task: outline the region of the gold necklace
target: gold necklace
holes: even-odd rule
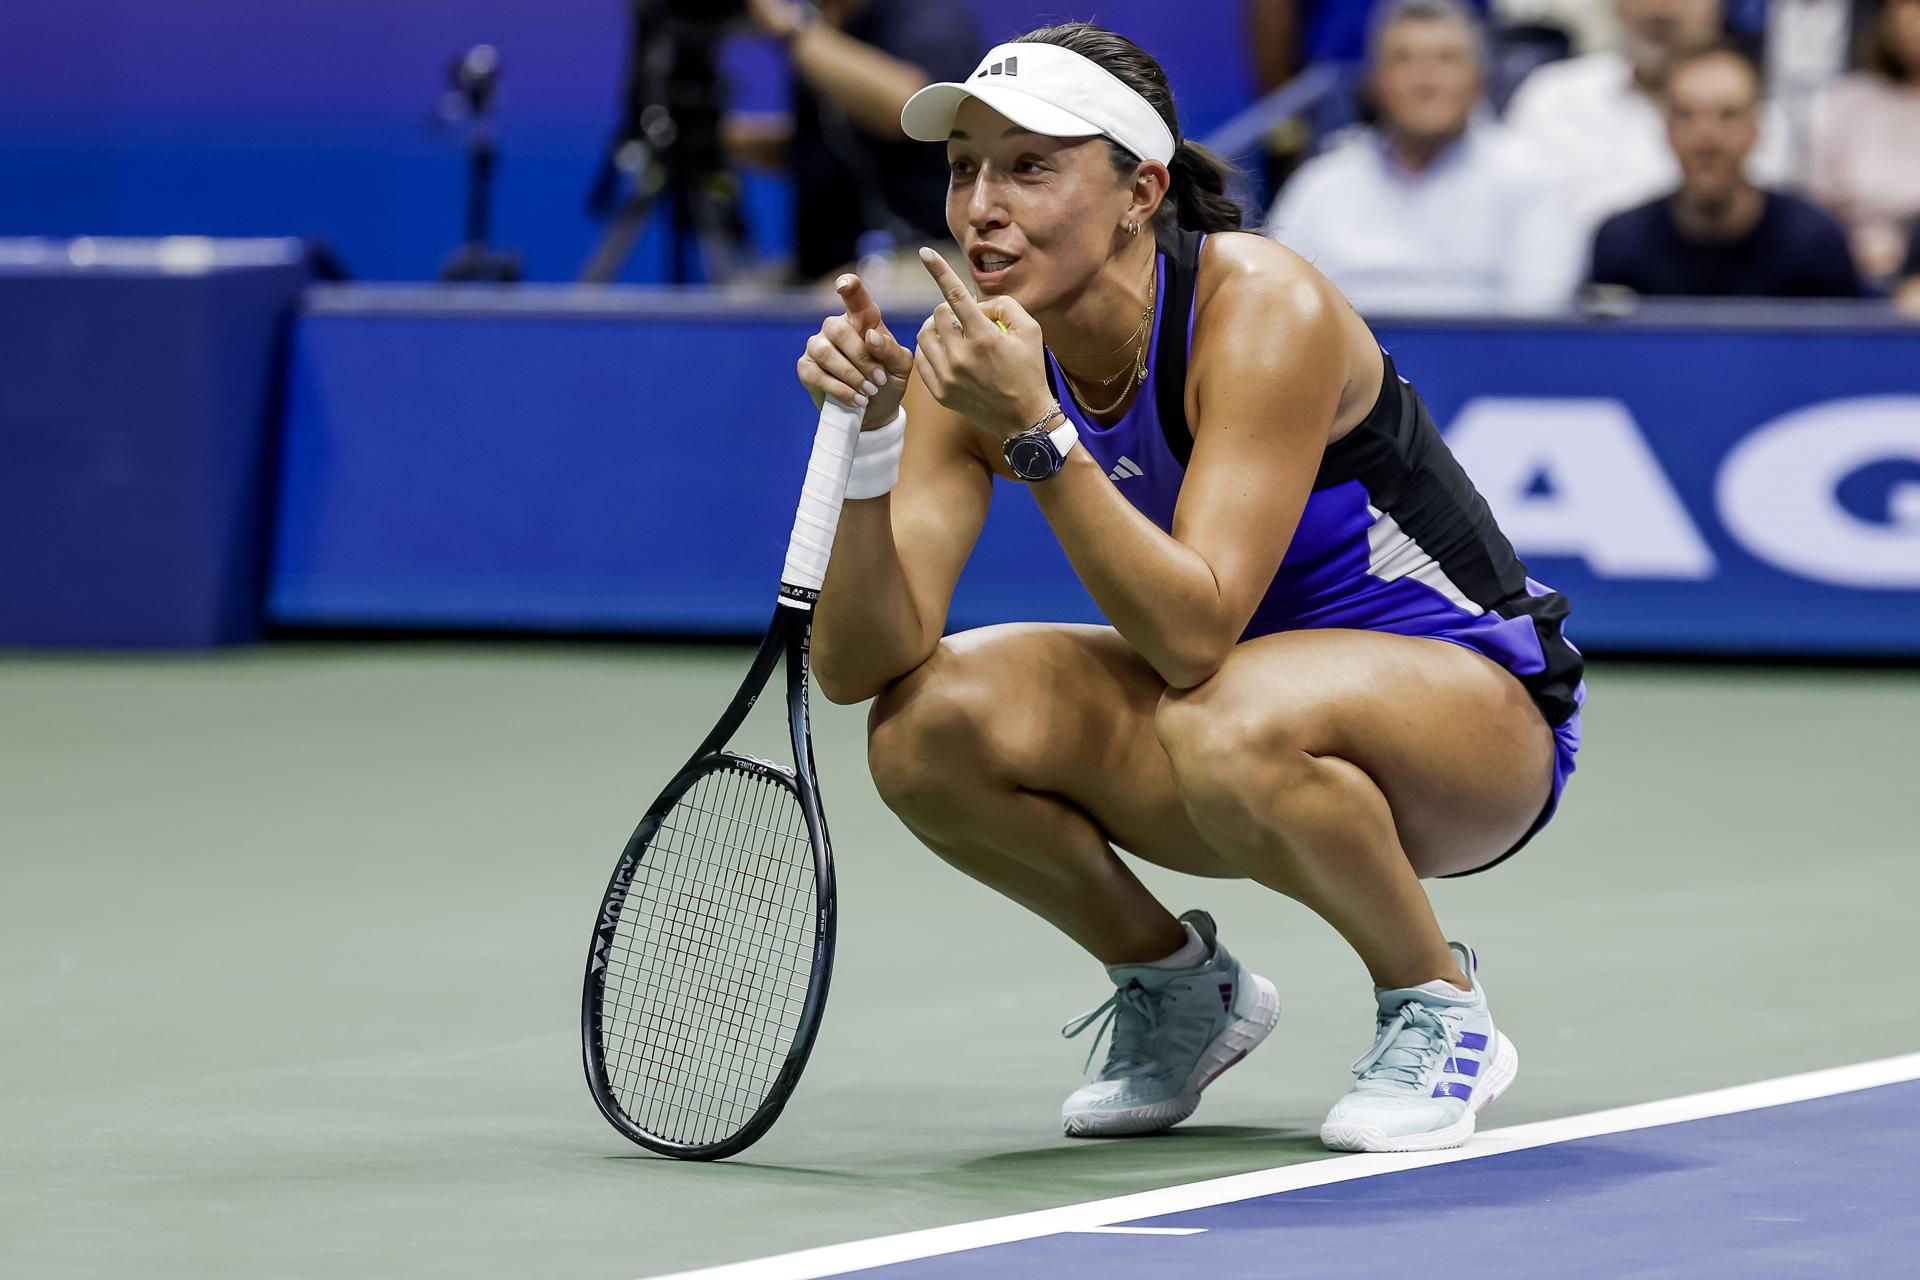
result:
[[[1118,350],[1123,350],[1144,332],[1146,335],[1134,357],[1123,369],[1104,379],[1096,379],[1105,388],[1124,373],[1130,375],[1116,398],[1105,407],[1097,408],[1087,403],[1087,398],[1074,383],[1074,379],[1061,364],[1061,370],[1071,391],[1089,416],[1100,417],[1119,407],[1147,375],[1146,356],[1151,337],[1152,323],[1156,306],[1157,284],[1157,268],[1149,278],[1149,295],[1140,323],[1126,342]]]
[[[1078,356],[1069,356],[1056,352],[1056,356],[1063,359],[1080,360],[1097,360],[1104,359],[1132,347],[1150,320],[1152,312],[1150,296],[1148,309],[1143,311],[1141,320],[1123,341],[1115,347],[1105,352]],[[1114,374],[1099,380],[1105,386],[1125,372],[1125,366]],[[1153,286],[1150,281],[1150,295]]]

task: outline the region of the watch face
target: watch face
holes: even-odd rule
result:
[[[1047,441],[1031,435],[1020,435],[1006,442],[1004,453],[1015,474],[1025,481],[1037,481],[1049,478],[1057,468],[1056,456]]]

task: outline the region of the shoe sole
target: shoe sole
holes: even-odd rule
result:
[[[1276,987],[1266,979],[1250,973],[1249,980],[1257,995],[1252,1013],[1229,1024],[1206,1049],[1182,1093],[1167,1101],[1140,1107],[1079,1112],[1063,1116],[1063,1131],[1068,1137],[1107,1137],[1134,1136],[1161,1131],[1184,1121],[1197,1109],[1202,1091],[1254,1049],[1270,1034],[1277,1022],[1279,1007]]]
[[[1442,1129],[1417,1134],[1389,1135],[1378,1127],[1353,1124],[1325,1124],[1321,1130],[1321,1141],[1330,1150],[1370,1153],[1413,1152],[1443,1149],[1463,1145],[1475,1131],[1477,1114],[1495,1100],[1512,1084],[1517,1075],[1520,1056],[1512,1042],[1496,1031],[1496,1047],[1486,1071],[1478,1081],[1468,1108],[1459,1121]]]

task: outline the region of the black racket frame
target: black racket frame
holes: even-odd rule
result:
[[[748,672],[724,714],[636,826],[616,866],[602,900],[591,942],[582,998],[581,1031],[586,1074],[594,1100],[604,1116],[623,1135],[646,1149],[682,1160],[714,1160],[737,1154],[764,1136],[785,1107],[809,1059],[827,997],[835,948],[836,894],[830,841],[820,798],[812,749],[808,700],[812,593],[783,587],[781,601]],[[680,1143],[649,1132],[624,1115],[608,1081],[599,1016],[610,950],[631,884],[666,814],[702,776],[720,766],[743,769],[790,789],[800,801],[814,859],[816,924],[813,959],[806,999],[787,1058],[761,1106],[742,1128],[721,1141],[703,1144]],[[785,662],[788,726],[795,764],[793,768],[725,750],[726,744],[743,723],[783,658]]]

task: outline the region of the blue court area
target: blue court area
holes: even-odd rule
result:
[[[1423,1273],[1504,1276],[1876,1277],[1920,1275],[1920,1080],[1791,1104],[1547,1145],[1233,1202],[1115,1225],[1124,1228],[1177,1229],[1194,1234],[1110,1234],[1113,1228],[1053,1235],[862,1271],[861,1276],[913,1278],[1046,1276],[1053,1280],[1162,1280],[1166,1277],[1382,1276]]]

